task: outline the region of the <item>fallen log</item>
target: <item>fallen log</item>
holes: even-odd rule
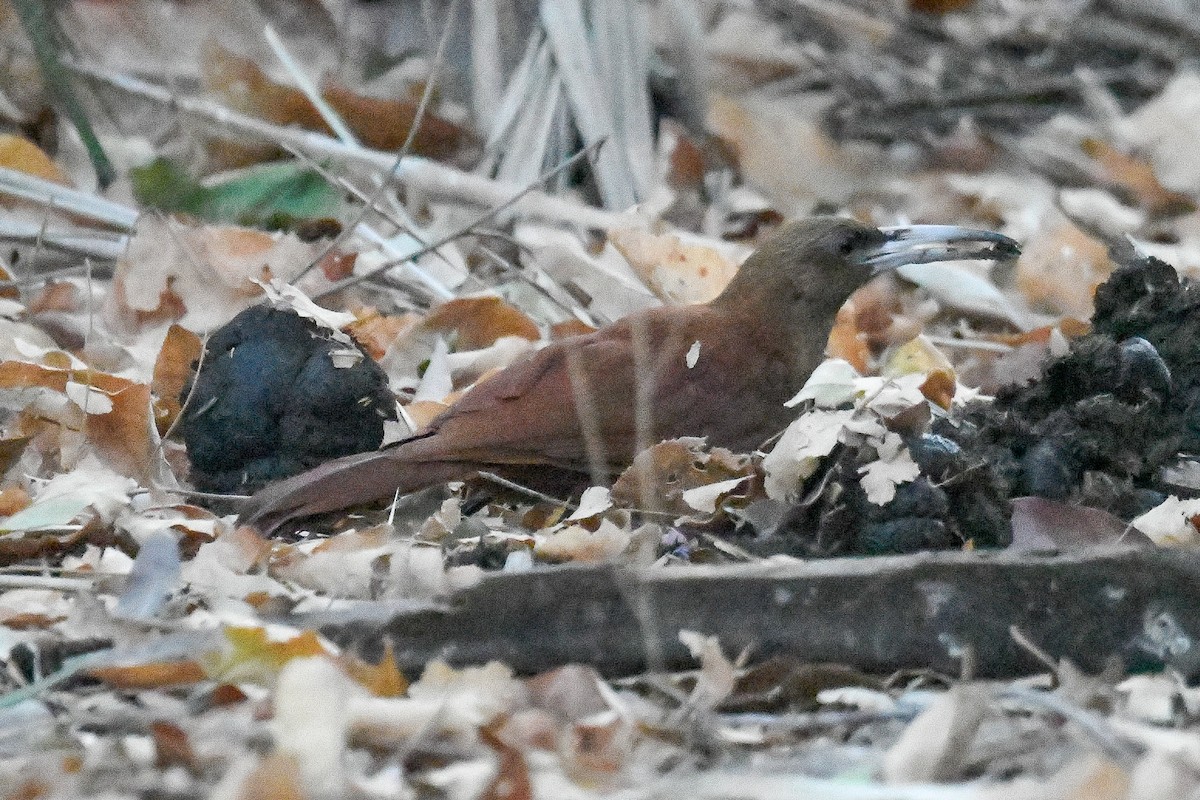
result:
[[[762,562],[754,565],[644,569],[563,566],[492,575],[441,603],[403,609],[374,604],[364,610],[290,618],[290,623],[319,628],[325,636],[369,659],[378,660],[389,641],[400,667],[416,672],[433,657],[460,664],[500,660],[527,674],[573,662],[589,663],[608,676],[696,665],[677,635],[684,629],[717,636],[728,653],[750,648],[756,659],[782,653],[814,662],[842,662],[874,673],[921,667],[957,674],[968,657],[978,677],[1009,677],[1045,668],[1009,634],[1013,626],[1055,658],[1067,657],[1086,670],[1099,670],[1110,656],[1122,657],[1131,668],[1167,663],[1189,676],[1200,672],[1200,552],[1176,549],[1102,548],[1051,554],[1016,552],[926,553],[894,557]]]

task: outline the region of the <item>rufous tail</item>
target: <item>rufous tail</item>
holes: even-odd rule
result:
[[[254,495],[239,515],[238,523],[251,525],[266,535],[290,520],[338,510],[393,497],[396,493],[405,494],[464,476],[472,471],[469,466],[451,462],[424,462],[407,460],[401,448],[394,448],[352,455],[330,461],[310,470],[267,487]]]

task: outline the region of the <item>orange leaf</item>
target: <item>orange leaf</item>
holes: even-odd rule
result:
[[[481,800],[532,800],[533,796],[532,784],[527,764],[522,753],[516,748],[502,740],[495,731],[504,723],[502,718],[479,730],[480,740],[498,755],[497,773],[480,796]]]
[[[22,137],[10,134],[0,134],[0,167],[5,167],[64,185],[71,185],[68,177],[59,168],[54,161],[32,142]]]
[[[322,117],[305,95],[297,89],[274,83],[253,60],[238,56],[216,44],[207,44],[203,51],[202,68],[206,86],[223,97],[227,103],[240,110],[279,124],[332,133]],[[364,144],[372,148],[390,151],[398,150],[406,139],[416,114],[417,103],[409,99],[385,99],[363,96],[331,80],[325,80],[321,90],[322,96]],[[474,135],[468,130],[433,113],[426,113],[412,143],[412,153],[436,159],[448,159],[476,142]]]
[[[1196,204],[1186,195],[1169,190],[1162,186],[1149,163],[1119,150],[1101,139],[1089,137],[1081,141],[1081,150],[1094,160],[1106,179],[1113,185],[1127,192],[1142,206],[1152,213],[1174,213],[1196,211]]]
[[[956,390],[956,380],[953,372],[945,369],[938,369],[931,372],[919,388],[923,395],[930,401],[944,409],[949,409]]]
[[[286,663],[295,658],[308,657],[328,654],[315,631],[307,630],[289,639],[277,641],[270,638],[266,629],[259,627],[226,627],[224,633],[230,647],[227,651],[215,654],[206,659],[205,667],[210,676],[231,679],[246,675],[256,677],[276,674]]]
[[[637,228],[609,230],[608,238],[637,274],[643,283],[661,299],[680,304],[708,302],[718,295],[738,271],[735,262],[716,248],[702,244],[687,244],[675,235],[656,235]]]
[[[380,663],[372,665],[352,657],[348,657],[343,660],[343,666],[351,678],[366,688],[374,695],[380,697],[400,697],[407,694],[409,683],[396,664],[392,642],[386,642]]]
[[[376,359],[382,358],[391,344],[397,340],[400,336],[420,323],[421,319],[418,314],[408,313],[397,316],[383,315],[373,308],[365,308],[355,311],[356,320],[346,327],[346,331]]]
[[[199,359],[203,344],[197,335],[177,325],[172,325],[168,331],[155,364],[151,386],[156,399],[156,419],[160,433],[164,433],[175,420],[181,409],[181,394],[191,376],[192,364]]]
[[[160,769],[181,766],[194,773],[200,768],[195,753],[184,730],[174,723],[158,720],[150,724],[150,731],[155,743],[156,751],[155,766]]]
[[[1114,267],[1105,244],[1092,237],[1064,218],[1058,219],[1024,242],[1017,264],[1017,286],[1034,309],[1081,318],[1091,317],[1092,299],[1095,288],[1109,276]]]
[[[28,507],[31,503],[31,499],[27,491],[23,488],[19,486],[13,486],[0,491],[0,517],[10,516]]]
[[[244,779],[236,796],[241,800],[308,800],[308,796],[301,786],[299,777],[301,770],[296,758],[290,755],[275,753],[263,759]]]
[[[855,313],[852,306],[844,306],[838,313],[827,344],[827,352],[830,357],[839,358],[849,362],[859,374],[867,374],[870,365],[871,353],[864,337],[860,336]]]
[[[489,346],[502,336],[517,336],[532,341],[540,340],[540,331],[536,323],[522,312],[498,297],[486,296],[480,297],[452,299],[434,308],[426,318],[423,324],[429,330],[440,332],[457,331],[459,350],[473,350]]]
[[[153,662],[140,665],[97,667],[86,670],[87,674],[116,688],[129,689],[149,689],[195,683],[205,680],[207,676],[199,664],[191,660],[168,662]]]

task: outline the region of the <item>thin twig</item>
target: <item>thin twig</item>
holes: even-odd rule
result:
[[[36,274],[17,277],[11,280],[0,280],[0,288],[19,288],[33,284],[49,282],[62,277],[67,277],[79,274],[85,270],[83,263],[54,270],[50,270]]]
[[[331,252],[345,241],[365,218],[369,210],[375,209],[382,200],[405,159],[409,155],[419,128],[424,120],[432,95],[434,86],[442,68],[447,44],[451,33],[458,0],[452,0],[446,23],[442,32],[436,53],[424,86],[420,100],[407,134],[386,175],[378,178],[378,184],[370,200],[343,229],[291,282],[295,283],[307,274]]]
[[[57,577],[37,575],[10,575],[0,575],[0,589],[39,589],[65,591],[89,591],[95,588],[95,579],[85,578]]]
[[[106,199],[101,196],[75,189],[7,167],[0,167],[0,194],[15,197],[76,216],[87,218],[123,230],[131,230],[136,223],[139,214],[138,210]]]
[[[428,244],[427,239],[408,220],[404,219],[383,204],[381,194],[369,195],[343,176],[336,175],[301,151],[286,147],[295,156],[305,162],[329,183],[352,195],[368,208],[378,214],[397,229],[403,231],[423,246]],[[394,256],[400,255],[387,242],[384,237],[363,221],[359,220],[353,227],[346,226],[334,241],[334,245],[345,240],[349,233],[356,231]],[[453,298],[454,294],[432,275],[410,262],[409,268],[427,288],[443,299]],[[452,264],[440,251],[434,251],[435,255],[447,264]],[[326,249],[325,254],[331,251],[333,247]]]
[[[538,500],[567,508],[573,511],[578,509],[578,505],[570,501],[551,496],[507,479],[489,471],[478,471],[478,476],[488,481],[508,489],[525,495]]]
[[[304,94],[336,136],[344,143],[350,146],[359,146],[358,140],[340,116],[328,103],[320,93],[316,86],[291,55],[282,39],[269,23],[264,29],[264,36],[275,55],[292,77],[298,89]]]
[[[1114,730],[1108,720],[1093,712],[1069,702],[1058,693],[1036,691],[1015,686],[1010,686],[998,692],[997,696],[1002,699],[1015,701],[1030,707],[1048,712],[1074,723],[1099,749],[1126,769],[1132,766],[1138,756],[1138,747],[1121,737],[1120,733]]]
[[[593,145],[590,145],[581,150],[502,203],[482,213],[466,225],[402,258],[389,261],[369,271],[343,279],[315,295],[313,299],[319,299],[359,283],[405,262],[414,260],[470,233],[479,224],[498,215],[519,203],[523,197],[535,191],[537,186],[547,181],[592,153],[603,144],[603,140]]]

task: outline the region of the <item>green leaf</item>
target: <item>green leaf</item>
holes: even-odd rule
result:
[[[340,194],[315,171],[292,162],[284,162],[261,165],[216,185],[206,186],[193,179],[175,163],[161,158],[145,166],[132,169],[130,174],[136,199],[144,206],[166,211],[187,213],[208,221],[230,223],[273,229],[292,227],[298,221],[335,215],[341,203]]]

